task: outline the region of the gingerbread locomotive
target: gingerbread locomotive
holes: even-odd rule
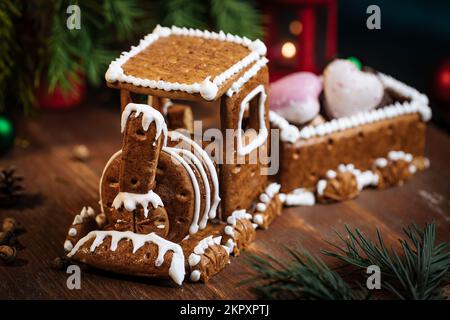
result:
[[[339,201],[355,197],[363,187],[397,184],[419,167],[412,162],[423,154],[422,144],[416,147],[406,138],[414,131],[416,137],[422,137],[423,132],[415,132],[420,119],[417,113],[426,110],[422,103],[404,112],[411,118],[399,120],[394,116],[352,125],[323,134],[313,132],[328,122],[315,123],[322,107],[319,96],[322,84],[309,76],[299,76],[300,81],[307,80],[308,95],[293,91],[301,101],[297,111],[284,113],[269,111],[268,71],[265,44],[229,34],[174,27],[157,26],[154,31],[110,64],[106,77],[108,86],[120,90],[122,146],[107,162],[100,180],[100,209],[98,215],[91,207],[85,208],[75,218],[68,232],[64,247],[70,259],[101,269],[124,274],[171,279],[180,286],[186,278],[192,281],[205,281],[222,270],[230,261],[230,255],[237,255],[255,239],[257,228],[264,229],[281,213],[283,205],[313,205],[317,199],[323,202]],[[220,116],[222,139],[215,149],[223,157],[212,156],[205,145],[192,135],[193,117],[190,107],[174,102],[178,100],[205,101],[220,101]],[[390,121],[380,126],[389,126],[403,134],[396,145],[389,141],[379,142],[382,146],[364,157],[357,157],[352,151],[353,140],[360,149],[366,136],[375,141],[373,124]],[[280,169],[275,175],[267,168],[272,144],[280,144]],[[146,95],[149,100],[142,105],[132,100],[135,94]],[[280,140],[272,138],[271,129],[280,129]],[[386,81],[405,90],[406,86],[386,77]],[[394,149],[409,146],[414,155]],[[329,146],[331,139],[338,150],[330,155]],[[286,103],[272,100],[275,108]],[[334,110],[345,114],[345,106]],[[390,153],[386,159],[381,156],[387,149]],[[289,108],[297,108],[291,99]],[[360,164],[358,169],[350,161]],[[404,114],[397,110],[397,117]]]

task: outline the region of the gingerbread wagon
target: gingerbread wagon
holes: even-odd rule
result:
[[[152,277],[171,278],[178,284],[182,283],[187,272],[191,281],[206,280],[221,270],[229,261],[229,254],[237,254],[255,238],[255,229],[259,226],[264,228],[281,212],[282,206],[278,196],[280,185],[269,180],[263,158],[267,158],[270,147],[269,131],[268,78],[266,47],[262,42],[228,34],[174,27],[170,28],[157,26],[154,31],[110,64],[106,77],[108,86],[120,90],[121,113],[121,128],[123,135],[123,148],[113,155],[106,165],[100,181],[100,214],[95,214],[93,209],[85,208],[75,219],[70,229],[64,246],[69,258],[98,268],[120,273]],[[192,112],[185,106],[174,103],[171,100],[220,101],[221,122],[223,161],[213,161],[202,144],[186,133],[192,128]],[[137,103],[132,99],[136,94],[148,96],[147,103]],[[177,127],[188,129],[183,131],[169,130]],[[227,135],[230,130],[238,134]]]
[[[427,97],[416,90],[384,74],[363,72],[347,61],[334,60],[325,71],[323,83],[334,79],[336,85],[324,86],[326,105],[318,104],[320,77],[307,75],[303,86],[316,96],[314,101],[308,97],[297,104],[285,99],[285,84],[279,86],[283,94],[281,104],[288,105],[288,116],[298,116],[304,120],[300,123],[291,123],[279,112],[269,111],[266,47],[262,42],[228,34],[174,27],[157,26],[154,31],[110,64],[106,77],[108,87],[120,90],[122,146],[108,161],[101,176],[99,188],[100,208],[98,214],[89,206],[76,215],[67,235],[64,247],[70,260],[117,273],[170,279],[181,285],[186,276],[192,281],[205,281],[222,270],[230,261],[230,255],[237,255],[255,239],[257,229],[265,229],[281,213],[283,205],[314,205],[317,201],[326,203],[353,199],[366,187],[380,188],[401,184],[414,173],[428,166],[424,153],[426,122],[432,116]],[[211,141],[195,134],[192,109],[179,101],[217,101],[220,106],[220,136]],[[378,100],[360,99],[355,113],[348,113],[348,102],[378,93]],[[305,98],[298,87],[293,87],[295,96]],[[332,105],[336,106],[329,116],[323,111]],[[279,170],[272,170],[272,165],[278,160]],[[364,84],[364,78],[376,86],[369,87]],[[145,98],[145,103],[139,103],[138,95]]]

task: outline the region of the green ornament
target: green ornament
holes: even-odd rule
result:
[[[357,58],[352,56],[353,57],[348,57],[347,60],[351,62],[360,70],[362,69],[362,65],[361,61]]]
[[[3,153],[7,151],[11,146],[14,140],[14,132],[12,123],[8,118],[1,116],[0,117],[0,153]]]

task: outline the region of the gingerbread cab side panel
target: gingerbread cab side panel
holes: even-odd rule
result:
[[[220,187],[222,202],[222,218],[226,219],[233,211],[240,209],[250,209],[253,203],[268,183],[268,177],[265,171],[267,167],[263,164],[266,159],[270,142],[268,138],[269,121],[268,117],[269,105],[266,92],[268,91],[268,67],[264,67],[237,92],[230,96],[224,95],[221,102],[221,128],[224,139],[222,164],[220,166]],[[238,137],[240,133],[238,128],[242,128],[242,136]],[[264,137],[262,131],[267,130]]]

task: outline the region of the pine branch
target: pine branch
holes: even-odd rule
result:
[[[188,1],[182,0],[166,0],[166,7],[167,15],[163,22],[166,25],[175,25],[181,27],[195,28],[202,29],[206,29],[207,25],[205,22],[206,10],[205,1],[199,0],[192,0]]]
[[[142,19],[144,15],[144,11],[137,5],[136,1],[132,0],[126,1],[128,2],[113,0],[104,0],[103,5],[103,12],[106,22],[111,25],[116,33],[117,37],[120,41],[127,39],[137,31],[135,20]]]
[[[440,292],[440,287],[449,276],[450,262],[450,243],[447,242],[436,244],[435,223],[429,223],[422,231],[415,225],[404,228],[407,239],[399,239],[402,251],[400,256],[394,249],[388,250],[384,242],[381,232],[377,229],[377,243],[365,238],[358,229],[352,230],[346,225],[346,236],[337,233],[345,248],[335,245],[339,252],[322,251],[327,255],[338,259],[348,264],[364,269],[371,265],[378,265],[382,272],[382,288],[386,289],[402,299],[413,299],[417,300],[430,299],[442,299],[443,297]]]
[[[20,16],[20,12],[15,3],[9,0],[0,1],[0,111],[3,111],[5,103],[5,97],[8,78],[11,76],[14,65],[13,53],[14,49],[14,35],[15,31],[14,26],[13,19]]]
[[[263,35],[261,23],[261,17],[259,13],[248,1],[234,0],[212,0],[211,14],[216,24],[217,29],[229,33],[248,37],[252,39],[259,38]]]
[[[251,255],[249,259],[250,264],[256,275],[243,283],[257,282],[255,290],[261,297],[271,299],[305,299],[314,300],[318,299],[325,300],[350,300],[368,298],[367,293],[363,289],[357,290],[353,290],[338,273],[332,270],[320,259],[313,256],[306,251],[300,249],[288,250],[293,259],[292,261],[287,261],[266,255],[262,258],[256,255]]]

